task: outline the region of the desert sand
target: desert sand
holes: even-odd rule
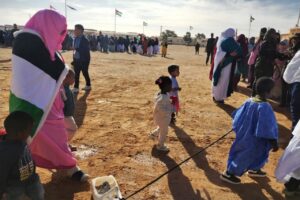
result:
[[[250,91],[246,88],[244,83],[240,83],[238,92],[234,93],[226,102],[225,106],[218,106],[213,103],[211,96],[211,83],[208,78],[209,67],[204,64],[205,54],[201,48],[201,55],[194,55],[194,48],[192,47],[170,45],[168,49],[168,58],[163,58],[159,56],[149,57],[124,53],[103,54],[98,52],[93,52],[90,67],[90,73],[92,80],[92,90],[89,94],[81,90],[76,99],[76,111],[75,118],[79,128],[72,144],[78,147],[77,156],[80,167],[92,177],[102,176],[111,174],[116,177],[123,195],[125,197],[146,184],[164,172],[189,156],[205,147],[231,129],[231,112],[238,107],[248,98]],[[229,148],[235,136],[233,132],[220,142],[205,151],[132,198],[138,200],[144,199],[151,200],[186,200],[211,199],[234,200],[241,199],[245,200],[284,199],[282,184],[276,182],[274,171],[277,163],[290,138],[290,115],[287,108],[280,108],[277,103],[272,101],[280,131],[280,151],[270,154],[269,161],[264,169],[268,174],[268,178],[253,179],[243,175],[241,185],[233,186],[223,182],[219,178],[219,174],[225,169]],[[182,90],[180,94],[181,110],[175,127],[169,127],[168,139],[167,143],[171,151],[167,154],[159,154],[152,148],[156,143],[148,138],[148,133],[155,128],[152,117],[154,97],[159,88],[153,82],[161,75],[168,75],[166,67],[171,64],[179,64],[181,73],[178,80]],[[46,200],[91,199],[90,185],[73,182],[60,174],[38,168],[38,172],[46,191]],[[11,69],[11,62],[0,63],[0,127],[2,127],[3,121],[8,112],[8,103]],[[0,60],[11,59],[11,49],[0,49]],[[63,54],[67,64],[71,62],[72,52],[67,52]],[[82,75],[80,87],[84,87],[84,80]]]

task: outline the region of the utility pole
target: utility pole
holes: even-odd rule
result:
[[[160,26],[160,36],[162,36],[162,30],[163,26]]]
[[[65,0],[65,12],[66,22],[67,20],[67,0]]]
[[[297,22],[296,27],[299,27],[300,14],[300,8],[299,10],[299,14]]]

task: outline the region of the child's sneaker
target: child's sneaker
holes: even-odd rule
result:
[[[148,136],[150,139],[155,140],[158,138],[158,135],[153,132],[151,132]]]
[[[73,180],[83,182],[87,182],[90,177],[89,175],[80,170],[76,172],[70,177],[73,179]]]
[[[91,90],[91,86],[84,86],[86,87],[82,88],[82,90],[89,91]]]
[[[300,197],[300,189],[294,191],[290,191],[285,188],[283,191],[283,193],[284,193],[286,197],[290,197],[297,196],[299,195]]]
[[[79,93],[79,89],[77,88],[73,88],[72,91],[73,94],[78,94]]]
[[[235,175],[229,174],[226,170],[224,173],[220,175],[220,179],[226,182],[233,184],[240,184],[241,182],[241,180],[237,177]]]
[[[266,177],[266,172],[265,172],[260,169],[258,170],[248,170],[248,176],[251,177]]]
[[[156,149],[159,151],[165,152],[169,152],[170,151],[168,147],[165,145],[164,146],[156,145]]]

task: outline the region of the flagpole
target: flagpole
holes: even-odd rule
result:
[[[114,29],[115,32],[115,36],[116,34],[116,8],[115,11],[115,28],[114,26],[115,30]]]
[[[66,22],[67,20],[67,0],[65,0],[65,12]]]
[[[248,39],[249,37],[250,39],[251,28],[252,18],[251,20],[252,16],[251,14],[250,16],[249,29]]]

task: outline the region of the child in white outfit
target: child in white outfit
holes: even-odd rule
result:
[[[164,144],[167,136],[168,131],[168,127],[170,123],[171,119],[172,110],[172,106],[169,95],[168,94],[172,89],[172,82],[170,78],[166,76],[161,76],[160,78],[156,80],[155,85],[156,83],[159,87],[161,91],[157,96],[155,100],[154,115],[154,120],[157,126],[157,128],[151,132],[149,136],[153,139],[158,137],[158,144],[156,145],[156,149],[160,151],[165,151],[165,152],[169,151],[169,148]]]
[[[179,86],[178,82],[176,78],[177,77],[180,75],[179,66],[177,65],[171,65],[168,67],[168,71],[170,75],[170,77],[172,81],[172,89],[170,93],[169,93],[171,101],[172,101],[173,109],[171,116],[171,123],[174,124],[175,124],[176,120],[176,116],[178,116],[178,113],[180,108],[179,101],[179,97],[178,92],[182,90],[181,89]]]

